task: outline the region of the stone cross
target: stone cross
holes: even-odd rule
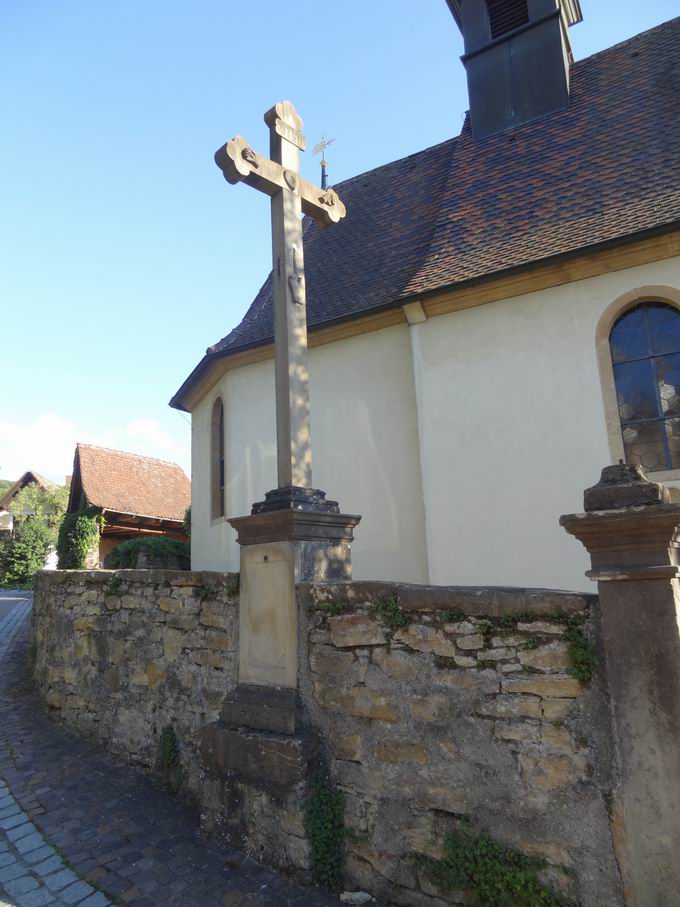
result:
[[[299,170],[299,152],[305,150],[305,140],[302,132],[303,122],[290,101],[277,102],[263,117],[270,130],[270,160],[258,155],[242,136],[236,136],[215,153],[215,160],[229,183],[243,182],[271,196],[273,274],[278,482],[279,488],[312,488],[308,384],[306,305],[301,214],[308,214],[322,227],[337,223],[345,214],[345,207],[332,189],[321,189],[301,177]]]

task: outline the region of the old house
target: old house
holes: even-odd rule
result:
[[[561,531],[555,515],[573,510],[603,465],[621,460],[643,466],[655,481],[680,484],[680,18],[577,62],[573,58],[568,30],[582,19],[578,0],[447,0],[455,22],[464,35],[470,110],[461,132],[449,140],[336,185],[348,216],[328,232],[306,223],[305,254],[314,484],[363,518],[353,547],[354,577],[435,583],[524,585],[586,589],[587,557]],[[270,276],[237,327],[210,348],[170,403],[192,414],[193,509],[192,560],[195,569],[237,570],[237,536],[225,518],[242,515],[276,483],[272,293]]]
[[[163,536],[182,541],[187,540],[183,528],[184,516],[191,499],[191,484],[181,467],[176,464],[144,456],[79,443],[76,447],[68,508],[70,514],[82,508],[96,508],[104,518],[104,525],[95,559],[100,565],[116,545],[134,538]]]
[[[37,473],[29,470],[24,473],[17,481],[12,484],[0,498],[0,539],[10,536],[13,532],[14,520],[13,514],[9,510],[10,504],[21,490],[31,485],[35,485],[43,489],[54,488],[55,484]]]

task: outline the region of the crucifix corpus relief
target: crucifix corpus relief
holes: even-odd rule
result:
[[[279,102],[265,114],[264,119],[270,130],[270,160],[258,155],[242,136],[237,136],[217,151],[214,159],[229,183],[244,182],[271,197],[274,314],[278,488],[312,488],[308,382],[306,301],[301,213],[309,215],[323,228],[336,223],[346,215],[345,206],[333,190],[320,188],[304,179],[299,173],[299,152],[305,150],[305,140],[302,132],[303,122],[291,102]]]

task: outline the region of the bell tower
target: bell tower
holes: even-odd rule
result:
[[[477,140],[567,107],[569,99],[569,68],[573,58],[568,32],[569,27],[583,20],[579,0],[446,0],[463,36],[466,49],[462,59],[466,69],[473,136]]]

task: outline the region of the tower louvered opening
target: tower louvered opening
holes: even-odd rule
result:
[[[487,0],[487,4],[492,41],[529,22],[529,14],[527,0]]]

